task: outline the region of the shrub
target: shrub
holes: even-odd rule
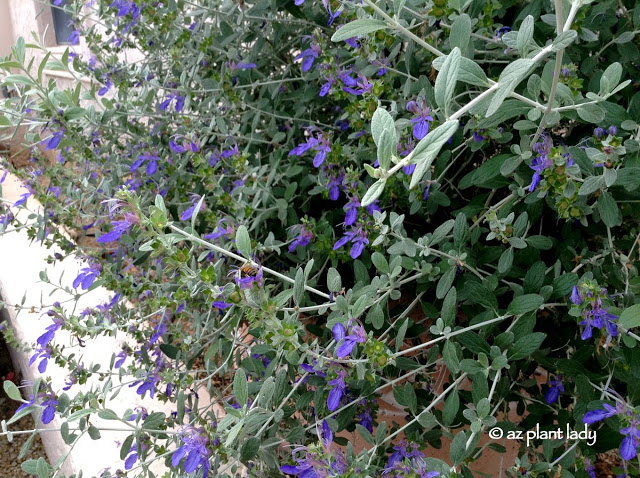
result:
[[[479,442],[491,430],[515,438],[517,431],[594,428],[606,420],[594,445],[583,439],[523,439],[516,463],[504,463],[506,476],[595,476],[596,453],[620,448],[619,475],[637,476],[639,355],[634,328],[640,325],[637,212],[632,204],[640,200],[640,96],[631,85],[637,85],[639,7],[628,2],[585,2],[410,0],[348,2],[297,0],[242,2],[116,0],[111,2],[68,2],[80,35],[94,54],[88,58],[66,51],[59,61],[40,44],[20,40],[0,66],[7,73],[2,82],[14,95],[4,101],[2,126],[26,126],[25,143],[32,148],[32,170],[17,170],[46,211],[27,227],[31,238],[88,260],[78,278],[53,284],[74,299],[100,285],[114,292],[112,301],[78,313],[56,303],[47,313],[53,322],[36,343],[32,360],[43,374],[51,360],[71,372],[65,391],[40,381],[20,413],[41,409],[43,423],[59,417],[68,445],[85,433],[97,439],[100,431],[89,423],[89,414],[136,425],[122,447],[120,476],[147,476],[147,464],[163,459],[173,476],[466,476],[481,476],[473,462],[490,449],[504,454],[503,441]],[[123,332],[128,339],[106,368],[83,363],[54,340],[59,329],[71,330],[80,340]],[[173,415],[151,410],[120,416],[108,408],[112,392],[127,386],[176,407]],[[98,247],[88,250],[70,242],[53,224],[96,233]],[[406,420],[388,421],[377,411],[383,392],[390,390]],[[66,90],[42,79],[44,68],[70,72],[79,80]],[[13,212],[19,203],[2,207],[3,228],[20,225]],[[203,394],[225,407],[224,418],[202,404]],[[443,441],[449,449],[447,461],[430,457]],[[91,393],[73,393],[78,384],[98,379]],[[20,396],[8,381],[10,396]],[[37,461],[24,464],[35,473]],[[542,370],[543,386],[534,377]]]

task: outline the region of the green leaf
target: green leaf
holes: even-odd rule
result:
[[[119,420],[118,416],[113,410],[109,409],[99,410],[98,415],[99,417],[106,420]]]
[[[448,117],[448,105],[453,96],[455,90],[461,54],[459,47],[455,47],[447,57],[436,79],[434,89],[435,99],[438,106],[445,111],[445,116]]]
[[[605,95],[609,93],[617,86],[620,81],[622,73],[622,68],[621,63],[615,62],[609,65],[602,75],[600,81],[600,88],[599,95],[601,96]]]
[[[397,352],[401,349],[408,326],[409,322],[409,318],[406,318],[403,322],[398,331],[395,342],[396,346],[395,347]]]
[[[86,409],[79,410],[71,414],[67,419],[70,422],[72,422],[88,415],[96,412],[99,411],[93,408],[88,408]]]
[[[546,334],[540,332],[536,332],[522,337],[515,342],[511,349],[511,353],[508,360],[519,360],[527,357],[539,349],[539,348],[546,337]]]
[[[448,425],[452,424],[459,410],[460,404],[459,396],[457,390],[452,390],[446,400],[443,409],[443,424]]]
[[[438,424],[437,420],[433,414],[433,413],[427,411],[423,411],[417,418],[419,424],[423,427],[424,431],[427,431],[433,428]]]
[[[365,194],[361,202],[361,207],[365,207],[369,205],[375,201],[382,193],[384,189],[386,183],[386,179],[380,179],[374,183],[369,188]]]
[[[417,144],[411,156],[411,162],[417,165],[411,177],[410,188],[414,188],[422,179],[424,175],[431,166],[432,161],[433,161],[443,145],[448,141],[458,128],[458,120],[448,120],[433,130]]]
[[[439,299],[443,299],[451,287],[455,279],[456,269],[455,265],[449,269],[443,274],[438,282],[436,289],[436,297]]]
[[[452,48],[457,47],[463,52],[467,49],[471,35],[472,30],[471,19],[466,13],[459,16],[452,25],[450,33],[450,45]]]
[[[452,287],[448,292],[444,299],[441,312],[441,316],[446,326],[451,326],[454,324],[457,308],[457,295],[455,287]]]
[[[393,131],[385,128],[382,132],[378,142],[377,155],[380,166],[382,169],[387,170],[391,164],[393,154],[397,149],[397,137],[396,139],[395,128]]]
[[[260,439],[254,436],[249,438],[243,443],[240,454],[240,459],[242,463],[246,464],[256,456],[259,450],[260,446]]]
[[[16,401],[22,401],[22,397],[20,392],[17,386],[13,382],[9,380],[5,380],[3,384],[3,388],[8,397]]]
[[[374,265],[378,271],[384,274],[388,274],[390,272],[388,263],[384,255],[376,251],[372,254],[371,259]]]
[[[640,326],[640,304],[637,304],[627,308],[621,313],[618,321],[618,325],[628,330],[629,329]]]
[[[393,119],[386,109],[379,107],[374,113],[371,122],[371,129],[373,138],[376,145],[379,146],[383,131],[386,129],[393,132],[395,135],[395,125]]]
[[[475,360],[469,359],[465,359],[460,362],[460,366],[461,370],[471,375],[478,373],[484,372],[487,368]]]
[[[577,32],[571,29],[563,32],[554,39],[552,45],[552,51],[556,52],[560,50],[565,49],[574,42],[577,37]]]
[[[508,272],[511,268],[513,261],[514,255],[514,251],[513,247],[509,247],[502,253],[499,259],[498,266],[498,273],[504,274]]]
[[[240,367],[236,372],[234,377],[233,386],[233,392],[238,402],[242,406],[248,405],[248,384],[245,371]]]
[[[533,16],[529,15],[523,20],[517,35],[516,45],[517,49],[521,56],[526,57],[528,53],[528,48],[530,43],[533,39],[534,27],[534,20]]]
[[[603,176],[600,175],[596,176],[590,176],[585,179],[580,188],[578,192],[578,196],[585,196],[593,193],[601,189],[603,185],[604,181]]]
[[[371,445],[375,445],[375,441],[372,434],[369,432],[370,431],[358,423],[356,425],[356,429],[360,435],[367,443]]]
[[[467,236],[468,231],[469,231],[466,217],[463,213],[459,213],[456,217],[453,229],[453,233],[454,245],[459,248],[463,245]]]
[[[482,284],[474,281],[467,281],[464,285],[464,293],[472,302],[483,306],[496,312],[498,308],[497,300],[494,293],[493,293]]]
[[[161,428],[165,423],[165,414],[162,412],[155,412],[148,415],[145,419],[142,426],[143,429],[155,430]]]
[[[408,407],[415,415],[417,406],[417,397],[414,389],[411,383],[407,382],[402,386],[397,386],[393,387],[393,392],[394,398],[399,404]]]
[[[304,272],[300,267],[296,273],[293,289],[294,290],[293,297],[294,301],[296,305],[300,305],[304,297],[305,287],[304,289],[305,281],[304,276]]]
[[[3,84],[21,84],[25,85],[34,86],[35,84],[31,79],[24,75],[13,74],[15,75],[8,75],[3,78],[2,81]]]
[[[24,459],[24,458],[31,448],[37,434],[38,433],[34,432],[29,437],[21,448],[19,453],[18,456],[18,460],[20,461]]]
[[[350,38],[362,36],[371,33],[387,28],[387,24],[383,21],[372,19],[359,19],[348,23],[337,30],[330,39],[334,42],[343,41]]]
[[[584,121],[588,123],[597,124],[601,123],[604,119],[606,114],[604,109],[600,106],[596,104],[587,104],[581,105],[577,108],[577,113],[580,118]]]
[[[120,451],[120,458],[121,460],[125,460],[126,456],[128,455],[130,450],[132,446],[135,435],[132,434],[127,437],[123,443],[121,448]]]
[[[546,264],[542,261],[539,261],[534,264],[528,269],[523,282],[524,292],[526,293],[530,293],[539,291],[544,284],[546,268]]]
[[[567,295],[571,291],[573,286],[577,283],[578,278],[577,274],[570,272],[572,273],[567,273],[555,278],[553,281],[552,285],[554,292],[554,296],[561,297]]]
[[[243,225],[240,225],[236,233],[236,245],[241,254],[245,257],[249,259],[251,256],[252,249],[251,246],[251,242],[247,228]]]
[[[88,433],[91,439],[93,440],[97,440],[101,438],[100,430],[96,427],[92,425],[88,428]]]
[[[537,249],[544,250],[550,250],[553,246],[553,241],[549,237],[541,235],[531,235],[533,236],[528,236],[525,240],[529,246]]]
[[[376,432],[375,439],[376,443],[382,443],[386,437],[387,429],[387,423],[384,421],[380,421],[376,430]]]
[[[506,67],[501,74],[498,81],[499,85],[496,90],[485,116],[487,118],[496,112],[503,102],[514,90],[520,82],[526,75],[533,64],[532,59],[518,59]]]
[[[458,433],[455,437],[451,443],[450,448],[450,456],[452,460],[454,465],[457,465],[463,461],[469,453],[466,448],[466,444],[468,439],[467,433],[463,430]]]
[[[526,294],[517,297],[512,301],[507,310],[507,314],[512,315],[521,315],[526,313],[538,309],[544,302],[544,298],[537,294]]]
[[[489,86],[490,84],[483,70],[477,63],[470,59],[463,56],[461,56],[458,72],[458,80],[465,83],[477,86]],[[432,63],[433,67],[439,72],[442,68],[446,59],[445,57],[437,57]]]
[[[342,287],[341,277],[339,273],[335,268],[331,267],[327,273],[327,287],[329,291],[334,292],[339,292]]]
[[[460,363],[459,359],[457,355],[457,350],[455,346],[452,341],[448,341],[444,344],[442,355],[446,365],[450,372],[454,374],[458,373],[460,369]]]
[[[607,227],[615,227],[621,225],[622,221],[621,213],[617,204],[610,193],[603,191],[598,200],[598,209],[602,220]]]
[[[384,324],[384,313],[379,303],[370,309],[366,317],[366,322],[371,323],[373,327],[377,330],[381,328]]]

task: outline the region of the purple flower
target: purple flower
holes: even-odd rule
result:
[[[309,36],[305,38],[310,39],[309,48],[305,50],[294,58],[294,61],[302,60],[302,71],[305,72],[309,71],[313,65],[315,60],[319,55],[322,51],[320,46],[313,42],[313,37]]]
[[[152,372],[145,372],[142,379],[136,381],[129,386],[131,387],[138,386],[136,393],[144,398],[145,393],[149,392],[151,398],[154,398],[156,388],[156,384],[160,379],[156,373]]]
[[[198,469],[202,469],[202,478],[207,478],[209,470],[209,448],[208,450],[209,440],[207,434],[203,428],[196,428],[189,425],[184,428],[181,434],[181,440],[183,445],[176,450],[172,456],[171,462],[173,467],[177,467],[184,457],[185,459],[183,466],[186,473],[192,473]]]
[[[53,419],[55,415],[55,408],[58,404],[58,401],[54,397],[50,396],[45,400],[41,404],[44,408],[41,419],[42,423],[46,424],[50,423]]]
[[[640,431],[638,428],[640,423],[637,417],[632,417],[628,426],[620,430],[620,434],[626,435],[621,444],[620,451],[620,455],[623,460],[632,460],[638,455],[638,447],[640,436]]]
[[[398,444],[392,448],[396,451],[389,457],[388,462],[383,471],[382,477],[395,477],[406,476],[410,473],[412,477],[416,475],[422,478],[433,478],[438,477],[441,473],[434,471],[427,471],[426,466],[425,455],[419,449],[418,444],[412,443],[409,451],[409,444],[405,438]],[[406,466],[407,460],[411,466]]]
[[[59,130],[46,140],[43,140],[42,143],[45,150],[49,150],[56,149],[59,145],[61,141],[64,136],[64,130]]]
[[[344,225],[349,226],[354,224],[357,218],[358,209],[361,204],[357,197],[358,196],[353,196],[347,204],[343,208],[346,214]]]
[[[91,263],[89,267],[83,268],[80,273],[76,278],[73,283],[73,287],[77,289],[79,285],[83,290],[87,290],[95,281],[101,272],[101,265],[97,263]]]
[[[122,235],[128,232],[131,227],[139,222],[138,217],[131,213],[125,213],[124,220],[112,222],[113,229],[109,232],[100,236],[97,240],[97,242],[102,243],[106,243],[110,242],[119,241]]]
[[[75,29],[67,39],[67,41],[71,43],[71,45],[77,45],[79,42],[80,35],[80,31]]]
[[[337,323],[332,330],[334,339],[338,344],[336,351],[336,355],[339,359],[350,355],[357,343],[367,343],[367,336],[363,326],[361,324],[355,325],[351,328],[351,335],[346,335],[346,330],[343,324]]]
[[[570,297],[571,302],[575,304],[576,305],[581,305],[583,301],[582,297],[580,295],[579,290],[577,285],[574,285],[572,289],[572,293]]]
[[[123,350],[117,354],[116,357],[117,359],[114,364],[114,368],[118,369],[123,365],[126,360],[128,356],[126,350]]]
[[[344,236],[337,241],[334,245],[333,250],[337,250],[349,242],[351,242],[352,246],[350,251],[350,255],[354,260],[361,255],[365,245],[369,243],[366,230],[361,226],[359,227],[354,227],[351,231],[347,231]]]
[[[329,192],[329,196],[331,200],[336,201],[339,197],[340,192],[341,178],[331,177],[327,185],[327,188]]]
[[[329,449],[331,444],[333,440],[333,434],[326,419],[322,421],[322,425],[323,444],[326,449]]]
[[[486,138],[482,133],[483,133],[487,130],[480,130],[478,131],[474,131],[473,135],[473,139],[476,143],[480,143],[484,141]]]
[[[246,69],[252,69],[257,67],[258,66],[254,63],[240,62],[236,64],[236,62],[232,61],[231,62],[227,62],[226,65],[232,73],[239,69],[241,70]]]
[[[618,133],[618,128],[615,126],[610,126],[607,131],[609,135],[614,136]]]
[[[130,0],[114,0],[109,7],[118,9],[117,16],[122,17],[127,15],[132,12],[135,6],[134,0],[128,1]]]
[[[130,171],[133,172],[137,170],[144,162],[147,162],[146,171],[148,175],[153,175],[157,170],[157,163],[160,159],[158,155],[154,153],[147,154],[143,154],[139,155],[137,160],[130,166]]]
[[[232,224],[225,226],[223,225],[229,221],[229,219],[223,218],[218,221],[216,229],[211,233],[203,235],[203,238],[209,240],[213,239],[217,239],[225,235],[226,235],[229,240],[235,236],[235,229]]]
[[[617,408],[605,403],[603,403],[604,410],[600,409],[593,410],[586,413],[583,418],[583,423],[590,424],[600,421],[618,414],[620,412]]]
[[[351,74],[354,73],[352,70],[348,70],[342,69],[338,72],[338,79],[343,82],[345,86],[349,87],[353,87],[357,86],[357,80],[352,77]]]
[[[320,167],[325,160],[328,153],[332,151],[330,142],[321,131],[317,131],[317,137],[311,136],[307,139],[305,143],[301,143],[289,152],[289,156],[300,156],[310,150],[314,150],[316,153],[313,162],[314,167]],[[308,129],[312,130],[315,128],[310,128]]]
[[[169,146],[172,151],[176,153],[183,153],[187,151],[187,150],[188,149],[183,146],[178,144],[172,140],[169,141]]]
[[[553,167],[553,161],[544,154],[534,158],[530,166],[535,172],[532,178],[532,181],[529,187],[529,192],[533,192],[538,185],[541,179],[541,174],[545,169]]]
[[[496,39],[500,39],[503,34],[508,32],[512,30],[512,28],[508,26],[503,26],[496,31],[495,36]]]
[[[355,95],[361,95],[371,90],[373,86],[368,80],[365,76],[360,73],[359,78],[360,81],[356,81],[356,88],[348,86],[343,87],[343,91]]]
[[[26,202],[28,198],[32,196],[32,194],[28,192],[21,195],[21,196],[14,204],[13,203],[14,207],[18,207],[24,205]]]
[[[180,216],[180,220],[185,221],[191,219],[195,211],[195,209],[201,198],[202,197],[196,194],[191,194],[191,200],[194,205],[184,211]],[[206,205],[204,200],[200,207],[200,211],[206,210]]]
[[[299,247],[304,247],[308,245],[314,237],[314,233],[313,232],[308,224],[299,224],[291,227],[291,234],[296,236],[292,243],[289,246],[288,251],[291,253],[295,251]]]
[[[563,384],[563,379],[561,375],[557,375],[555,380],[549,380],[549,389],[545,395],[545,399],[546,403],[551,404],[556,402],[558,398],[560,393],[565,391]]]
[[[378,66],[380,67],[377,72],[378,77],[379,76],[384,76],[387,72],[387,68],[385,67],[389,66],[390,60],[382,52],[380,59],[374,60],[373,64]]]
[[[215,301],[213,302],[212,303],[212,308],[222,309],[223,310],[228,308],[232,306],[233,304],[223,301]]]
[[[347,370],[340,368],[337,372],[337,377],[334,379],[329,381],[327,385],[332,385],[334,386],[330,391],[328,395],[327,404],[328,410],[334,412],[339,406],[340,402],[342,398],[346,392],[346,385],[345,380],[348,376]]]
[[[109,90],[113,84],[113,82],[109,79],[111,78],[106,78],[104,82],[104,86],[98,90],[98,95],[100,96],[104,96]]]
[[[406,106],[407,110],[417,115],[409,121],[414,124],[412,132],[415,139],[417,140],[421,140],[428,134],[430,123],[433,122],[433,118],[430,114],[430,109],[427,105],[425,97],[421,97],[417,100],[420,101],[420,105],[415,101],[409,101]]]
[[[320,97],[323,97],[327,95],[335,81],[333,75],[329,75],[328,79],[327,77],[327,81],[321,88],[319,94]]]
[[[595,468],[590,459],[586,457],[585,457],[584,461],[585,465],[585,470],[589,476],[591,478],[597,478],[596,474],[595,473]]]
[[[258,265],[258,268],[254,267],[251,269],[255,271],[255,274],[243,274],[242,269],[238,269],[237,275],[234,279],[237,285],[239,285],[241,290],[252,288],[255,284],[258,288],[263,286],[263,271],[262,267]]]

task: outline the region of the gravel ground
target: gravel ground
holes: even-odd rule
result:
[[[9,442],[5,436],[0,436],[0,478],[23,478],[34,477],[22,471],[21,466],[22,462],[29,459],[37,459],[41,457],[46,457],[40,436],[36,436],[31,448],[24,458],[19,460],[18,456],[23,445],[31,435],[29,434],[15,435],[12,442]],[[0,335],[0,376],[2,383],[9,374],[15,373],[8,350],[4,341]],[[8,398],[0,386],[0,420],[9,420],[20,405],[21,404]],[[8,426],[10,431],[27,430],[34,428],[34,421],[30,414],[16,422]]]

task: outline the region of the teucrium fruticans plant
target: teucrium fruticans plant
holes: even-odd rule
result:
[[[474,461],[484,453],[504,453],[504,441],[480,442],[489,429],[580,428],[607,420],[593,449],[580,441],[537,441],[521,448],[515,463],[503,462],[503,476],[592,476],[596,453],[620,448],[619,474],[637,476],[639,369],[638,238],[640,93],[636,93],[640,8],[627,2],[516,2],[439,0],[226,2],[117,0],[112,2],[63,2],[77,20],[76,28],[95,56],[54,58],[36,36],[31,45],[20,39],[2,63],[3,85],[13,94],[1,104],[0,127],[23,126],[25,146],[32,148],[32,167],[15,171],[31,191],[14,204],[0,205],[0,231],[18,226],[56,252],[50,262],[75,253],[89,261],[77,278],[40,279],[59,289],[60,303],[45,304],[43,334],[33,346],[32,361],[44,375],[51,361],[69,370],[67,385],[60,391],[44,380],[34,384],[17,416],[42,409],[41,421],[60,420],[62,438],[70,445],[83,435],[101,439],[90,418],[96,415],[131,433],[121,446],[121,460],[103,476],[151,476],[147,465],[161,459],[172,476],[480,476]],[[109,364],[87,364],[55,340],[62,328],[84,342],[103,334],[124,333],[128,339]],[[119,416],[109,402],[124,386],[172,405],[174,413],[137,409]],[[62,306],[99,284],[113,291],[110,301],[80,312]],[[31,194],[39,199],[45,210],[27,225],[14,218]],[[98,236],[92,249],[71,244],[55,225]],[[63,70],[76,79],[67,90],[44,79],[45,70]],[[45,477],[58,472],[43,460],[25,462],[25,470]],[[392,420],[377,412],[381,401],[394,402],[407,416]],[[522,419],[513,424],[499,422],[513,404]],[[4,382],[9,397],[21,399],[15,384]],[[88,380],[96,384],[89,393],[75,391]],[[545,383],[540,389],[534,377],[542,370]]]

